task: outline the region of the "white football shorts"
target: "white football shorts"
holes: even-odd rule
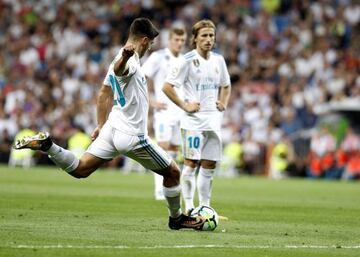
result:
[[[174,145],[179,146],[181,143],[180,122],[180,119],[176,119],[168,117],[164,115],[159,114],[155,114],[154,117],[154,128],[155,138],[157,142],[170,142],[171,145]]]
[[[172,160],[162,148],[152,142],[150,138],[147,136],[128,135],[119,130],[112,127],[107,121],[104,125],[95,141],[90,145],[86,152],[103,159],[108,160],[112,159],[118,155],[122,154],[140,163],[145,168],[155,171],[164,169],[168,167]]]
[[[182,141],[182,150],[184,158],[192,160],[203,160],[220,161],[222,157],[222,143],[220,131],[201,131],[181,129]]]

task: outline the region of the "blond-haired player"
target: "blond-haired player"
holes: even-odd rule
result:
[[[182,192],[185,203],[185,208],[189,211],[194,208],[194,199],[195,187],[197,186],[199,197],[199,205],[203,205],[210,206],[211,192],[212,181],[217,162],[221,160],[222,152],[222,144],[220,132],[223,113],[227,106],[231,89],[230,82],[230,78],[224,58],[219,54],[212,52],[215,41],[215,33],[216,29],[214,23],[209,20],[201,20],[194,25],[192,29],[192,45],[194,49],[186,54],[174,65],[166,80],[163,89],[164,93],[177,105],[185,111],[184,117],[181,122],[183,154],[185,160],[181,178]],[[183,88],[184,96],[180,97],[174,88],[179,88]],[[200,167],[196,183],[195,171],[199,164]]]

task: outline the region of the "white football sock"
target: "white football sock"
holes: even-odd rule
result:
[[[180,185],[176,185],[178,186],[170,187],[163,187],[163,192],[168,204],[168,208],[170,217],[175,218],[179,217],[181,214],[181,206],[180,193],[181,189]]]
[[[53,143],[49,150],[47,151],[47,155],[48,153],[50,159],[59,167],[65,171],[69,173],[73,171],[77,168],[79,164],[79,160],[72,152],[61,147]]]
[[[181,176],[181,181],[182,195],[185,203],[185,207],[186,211],[190,210],[190,209],[194,208],[194,196],[196,187],[195,168],[191,168],[191,167],[184,165]]]
[[[214,169],[206,169],[202,167],[200,167],[199,173],[197,179],[197,186],[199,198],[199,205],[201,205],[210,206],[210,202],[212,186],[213,175],[214,173]]]

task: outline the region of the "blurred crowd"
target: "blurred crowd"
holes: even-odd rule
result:
[[[359,22],[360,18],[360,4],[350,0],[249,0],[205,1],[141,0],[123,1],[37,0],[0,0],[0,162],[9,159],[11,145],[17,133],[25,128],[49,131],[60,145],[66,146],[70,137],[82,130],[89,135],[95,127],[96,121],[95,107],[97,91],[101,85],[109,64],[125,41],[129,25],[134,18],[141,16],[149,17],[161,31],[153,50],[166,46],[169,27],[182,25],[191,35],[191,26],[200,19],[210,18],[217,26],[215,51],[224,54],[232,80],[231,100],[225,116],[223,136],[225,145],[225,164],[232,166],[235,170],[252,174],[267,173],[276,179],[286,174],[295,175],[325,176],[329,167],[314,171],[314,158],[324,156],[330,152],[334,154],[345,142],[347,132],[358,138],[357,145],[353,144],[351,156],[359,156],[359,135],[349,125],[346,133],[321,153],[317,153],[316,141],[326,129],[320,128],[308,136],[307,148],[300,143],[300,147],[307,149],[306,153],[299,154],[298,140],[304,132],[316,128],[320,116],[327,112],[329,103],[352,99],[352,105],[359,106],[360,96]],[[345,156],[342,165],[346,166],[351,158]],[[336,167],[334,156],[331,168]],[[343,176],[340,171],[334,177]]]

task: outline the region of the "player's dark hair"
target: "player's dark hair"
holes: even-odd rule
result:
[[[177,35],[179,36],[186,35],[186,32],[184,28],[172,27],[169,31],[169,38],[173,37],[171,36],[173,35]]]
[[[129,37],[136,38],[147,37],[152,40],[153,39],[158,36],[159,32],[156,28],[148,18],[136,18],[132,23],[130,27]]]
[[[202,20],[194,24],[192,28],[192,32],[191,45],[194,49],[196,48],[196,44],[195,40],[197,36],[200,29],[205,28],[213,28],[215,32],[216,30],[216,28],[214,24],[211,20],[205,19]]]

